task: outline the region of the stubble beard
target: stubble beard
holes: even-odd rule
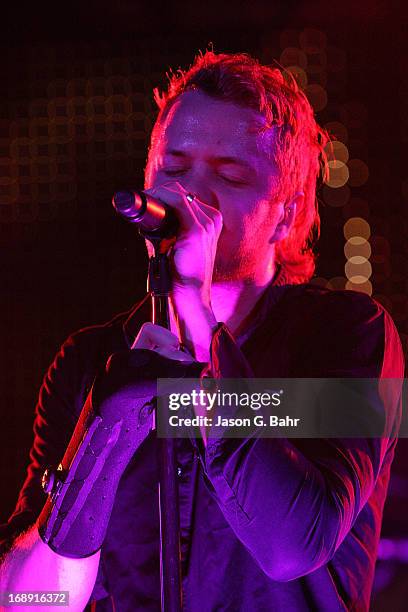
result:
[[[259,251],[249,250],[244,243],[226,247],[224,241],[220,240],[217,249],[212,278],[213,283],[245,281],[243,282],[253,282],[259,270]]]

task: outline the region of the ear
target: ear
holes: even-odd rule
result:
[[[270,243],[274,243],[279,242],[288,236],[296,218],[296,211],[298,207],[300,207],[304,199],[304,192],[297,192],[293,197],[284,204],[281,218],[276,227],[273,235],[270,240]]]

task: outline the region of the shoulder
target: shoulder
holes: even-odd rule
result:
[[[43,386],[40,393],[40,398],[45,394],[50,395],[54,393],[76,396],[79,389],[86,388],[88,379],[92,379],[98,370],[105,365],[108,358],[112,353],[128,349],[123,327],[130,311],[119,314],[109,321],[105,323],[84,327],[70,334],[65,340],[57,352],[45,376]]]
[[[292,307],[298,308],[304,316],[313,317],[318,324],[317,316],[322,317],[322,323],[327,321],[351,323],[354,321],[360,321],[373,322],[379,318],[389,315],[381,305],[368,295],[360,292],[349,290],[332,290],[324,288],[311,284],[291,286],[287,292],[288,299],[291,303]]]
[[[323,358],[327,365],[331,364],[334,370],[350,368],[363,377],[368,375],[380,376],[386,365],[392,363],[391,355],[397,358],[388,375],[400,376],[403,362],[401,346],[398,335],[391,317],[384,307],[368,295],[359,292],[347,290],[331,290],[309,284],[294,286],[287,291],[288,312],[294,323],[293,332],[298,338],[302,347],[302,355],[308,354],[311,364],[318,359],[321,364]]]

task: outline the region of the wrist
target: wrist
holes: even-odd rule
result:
[[[177,291],[172,292],[171,299],[172,308],[180,339],[199,362],[210,362],[210,348],[213,334],[218,324],[211,306],[210,300],[205,298],[200,291],[192,289],[187,290]]]

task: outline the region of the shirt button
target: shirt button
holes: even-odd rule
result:
[[[177,476],[180,477],[182,476],[182,470],[181,466],[178,466],[177,469]]]

